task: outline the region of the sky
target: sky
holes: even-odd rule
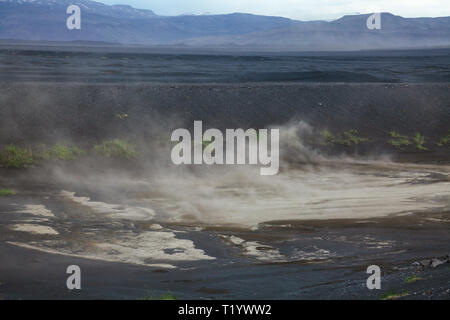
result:
[[[331,19],[338,18],[346,14],[384,12],[389,12],[406,17],[427,17],[450,16],[450,0],[95,0],[97,1],[109,4],[129,4],[136,8],[149,9],[160,15],[201,14],[207,13],[214,14],[240,12],[266,15],[281,16],[299,20],[312,20]]]

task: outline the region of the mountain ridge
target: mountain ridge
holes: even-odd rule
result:
[[[0,39],[13,39],[35,41],[85,41],[119,43],[126,45],[174,45],[190,47],[204,47],[208,48],[229,47],[256,49],[316,51],[339,50],[357,50],[442,47],[450,46],[450,17],[428,18],[406,18],[388,13],[381,13],[382,30],[369,30],[366,25],[366,20],[371,14],[347,15],[335,20],[299,21],[281,17],[268,16],[240,13],[213,15],[197,15],[159,16],[151,10],[134,8],[128,5],[108,5],[90,0],[0,0]],[[81,30],[68,30],[66,26],[66,9],[72,3],[81,7]]]

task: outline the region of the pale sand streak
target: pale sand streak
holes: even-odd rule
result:
[[[126,219],[135,220],[150,220],[155,216],[155,212],[149,208],[139,207],[125,206],[114,204],[110,204],[102,202],[97,201],[93,201],[88,197],[81,197],[75,196],[74,192],[65,191],[61,191],[60,195],[74,202],[87,207],[96,212],[101,213],[107,214],[110,218]]]
[[[54,214],[43,205],[24,205],[24,209],[16,211],[13,212],[18,213],[23,213],[30,214],[36,216],[51,218],[55,217]]]
[[[59,233],[54,229],[50,227],[34,224],[16,224],[9,227],[9,228],[15,231],[26,232],[39,235],[58,235]]]
[[[73,257],[85,259],[100,261],[114,262],[118,262],[118,261],[111,259],[108,260],[103,258],[92,256],[86,255],[82,255],[70,253],[67,253],[37,246],[26,244],[25,243],[11,242],[8,241],[7,243],[16,246],[32,250],[35,250],[51,254],[56,254],[60,255]],[[146,264],[146,266],[151,267],[163,268],[167,268],[171,269],[176,268],[175,266],[168,264]]]

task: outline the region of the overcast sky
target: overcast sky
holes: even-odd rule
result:
[[[346,14],[361,13],[384,12],[391,12],[406,17],[418,17],[427,16],[431,17],[442,16],[450,16],[450,0],[96,0],[108,4],[128,4],[138,8],[150,9],[160,15],[176,15],[188,13],[194,14],[213,13],[211,14],[241,12],[268,15],[282,16],[300,20],[330,19],[339,17]]]

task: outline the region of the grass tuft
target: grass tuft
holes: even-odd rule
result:
[[[418,132],[416,132],[413,138],[409,138],[408,136],[402,135],[395,131],[391,131],[390,134],[392,139],[391,139],[387,142],[393,146],[393,147],[401,149],[406,146],[413,145],[416,149],[420,151],[424,151],[429,150],[424,146],[425,142],[425,137],[421,134]]]
[[[16,191],[15,191],[11,189],[0,189],[0,196],[7,196],[16,195]]]
[[[334,136],[329,130],[325,129],[320,132],[319,141],[319,145],[324,146],[330,146],[334,144],[335,142],[335,138]]]
[[[424,148],[425,141],[425,137],[419,133],[417,131],[413,139],[415,146],[418,150],[423,151],[428,150],[425,146]]]
[[[402,297],[408,296],[409,294],[409,292],[405,291],[404,292],[388,291],[381,297],[381,300],[393,300],[398,299]]]
[[[114,139],[112,140],[105,141],[98,145],[94,146],[94,152],[99,155],[104,156],[110,158],[119,158],[132,159],[137,158],[136,146],[122,139]]]
[[[388,141],[388,143],[397,148],[401,148],[405,146],[411,145],[411,142],[407,136],[402,135],[395,131],[391,131],[390,134],[392,139]]]
[[[22,148],[11,144],[4,147],[4,148],[0,153],[0,167],[9,168],[24,168],[28,167],[33,164],[34,160],[32,151],[29,149]]]
[[[368,141],[368,139],[363,137],[358,136],[358,131],[353,129],[343,132],[343,133],[339,138],[337,141],[340,144],[347,145],[345,146],[350,146],[354,145],[356,146],[360,144],[361,143]]]
[[[438,143],[437,144],[439,147],[450,146],[450,133],[449,135],[442,137]]]
[[[176,296],[170,293],[164,293],[157,297],[152,296],[150,297],[146,297],[142,300],[178,300]]]
[[[71,146],[66,146],[61,144],[57,144],[49,149],[45,149],[38,154],[38,157],[45,160],[54,159],[56,160],[71,161],[78,159],[81,156],[85,154],[85,151],[77,147]]]
[[[404,281],[408,284],[413,283],[417,281],[423,280],[423,278],[416,276],[411,276],[409,277]]]

